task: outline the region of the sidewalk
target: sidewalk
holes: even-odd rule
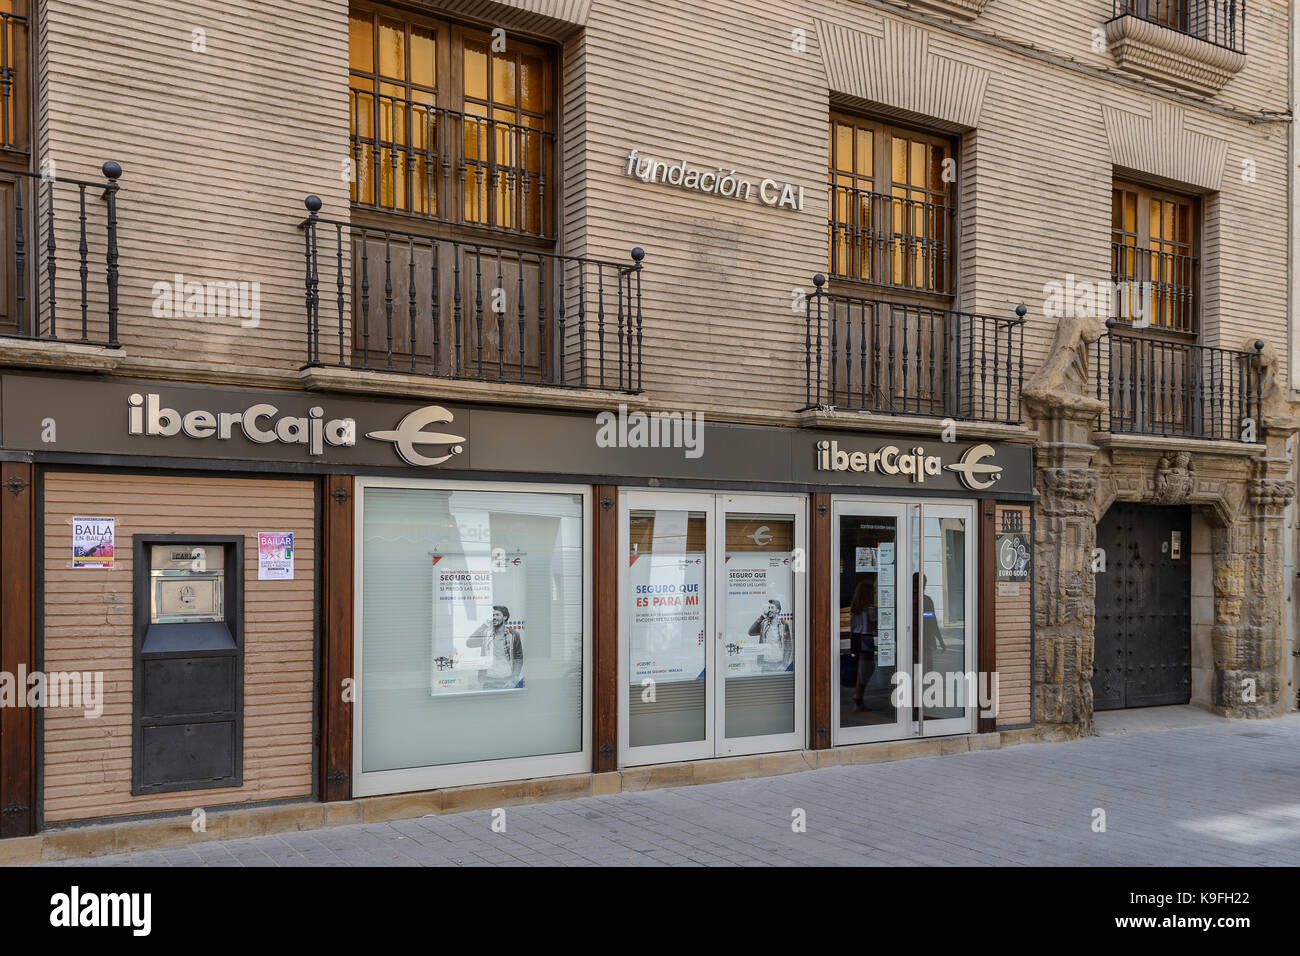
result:
[[[772,777],[510,807],[495,812],[506,832],[494,832],[491,810],[220,841],[42,865],[136,866],[723,865],[1300,865],[1300,713],[1269,721],[1212,720],[1175,730],[1155,715],[1144,719],[1160,732],[1136,730],[1069,743],[1025,745],[983,752],[823,769]],[[806,813],[806,832],[791,831],[796,809]],[[1098,809],[1105,813],[1105,832],[1093,832]]]

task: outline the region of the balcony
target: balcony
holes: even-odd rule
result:
[[[0,245],[4,250],[4,267],[0,274],[0,359],[8,364],[110,367],[121,357],[104,356],[103,348],[118,350],[118,271],[117,196],[122,168],[113,161],[101,167],[105,180],[96,182],[59,176],[45,176],[21,170],[0,170]]]
[[[1107,46],[1121,68],[1208,96],[1217,92],[1245,66],[1246,0],[1113,0],[1112,19],[1104,26]]]
[[[1128,242],[1112,242],[1112,280],[1119,293],[1119,304],[1123,313],[1116,317],[1120,324],[1144,321],[1153,328],[1191,335],[1195,334],[1199,307],[1196,294],[1200,284],[1198,257],[1158,249],[1142,248]]]
[[[306,368],[380,372],[422,379],[557,389],[591,389],[636,394],[642,390],[643,319],[640,277],[644,252],[637,247],[623,263],[447,238],[420,232],[334,220],[319,215],[321,201],[313,195],[305,201],[310,215],[299,225],[304,234],[307,331]]]
[[[896,196],[839,185],[830,185],[830,215],[828,225],[830,276],[913,293],[948,294],[952,291],[952,265],[953,207],[949,204]]]
[[[555,238],[554,207],[556,188],[548,175],[555,161],[555,133],[536,127],[429,105],[405,98],[353,89],[351,93],[352,131],[350,139],[353,167],[352,199],[356,207],[386,213],[403,213],[444,224],[503,233],[513,237]]]
[[[1107,406],[1099,420],[1099,430],[1114,433],[1227,441],[1262,442],[1261,353],[1265,343],[1256,341],[1254,351],[1241,351],[1137,336],[1116,331],[1114,318],[1094,345],[1096,398]]]
[[[827,292],[823,275],[814,276],[815,292],[807,298],[805,343],[806,409],[861,411],[896,416],[922,416],[1017,426],[1022,421],[1020,395],[1023,378],[1023,305],[1014,317],[996,317]]]

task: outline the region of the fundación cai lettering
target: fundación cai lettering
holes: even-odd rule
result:
[[[752,181],[737,177],[735,169],[727,171],[722,167],[700,169],[683,160],[673,163],[641,155],[637,149],[631,149],[627,156],[626,174],[645,183],[655,182],[725,198],[748,201],[755,195],[764,205],[800,211],[804,208],[804,187],[765,178],[759,182],[756,190]]]

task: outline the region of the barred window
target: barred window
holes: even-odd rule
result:
[[[832,276],[914,292],[947,295],[953,294],[953,229],[952,142],[944,138],[837,113],[831,117],[828,168],[830,220],[828,224],[829,270]]]
[[[554,53],[549,49],[449,22],[365,4],[353,4],[350,17],[350,127],[353,171],[352,200],[359,206],[426,217],[445,222],[544,238],[553,238],[554,90]]]
[[[1121,321],[1167,331],[1196,334],[1199,322],[1199,278],[1198,243],[1200,204],[1198,198],[1155,190],[1138,184],[1117,182],[1113,189],[1112,246],[1112,279],[1119,294],[1116,318]]]

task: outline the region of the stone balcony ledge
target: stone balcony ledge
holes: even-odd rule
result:
[[[383,396],[562,409],[612,409],[623,403],[631,409],[648,407],[645,394],[630,394],[613,389],[571,388],[526,383],[467,380],[333,366],[306,366],[299,373],[299,380],[307,389]]]
[[[1219,92],[1246,64],[1245,54],[1133,15],[1125,15],[1109,21],[1104,27],[1107,47],[1121,68],[1148,78],[1167,83],[1206,96]]]
[[[798,425],[804,428],[897,433],[933,433],[938,437],[944,429],[947,418],[913,415],[895,415],[858,411],[808,409],[798,413]],[[1011,424],[970,421],[954,418],[957,434],[960,440],[985,439],[1024,443],[1032,443],[1038,440],[1039,434],[1027,424]]]
[[[1267,444],[1215,439],[1201,439],[1183,436],[1167,436],[1093,431],[1092,442],[1101,448],[1134,452],[1162,453],[1176,451],[1194,452],[1200,455],[1213,455],[1242,458],[1261,457],[1267,453]]]
[[[127,357],[125,349],[68,341],[0,336],[0,366],[72,371],[110,372],[117,368]]]

